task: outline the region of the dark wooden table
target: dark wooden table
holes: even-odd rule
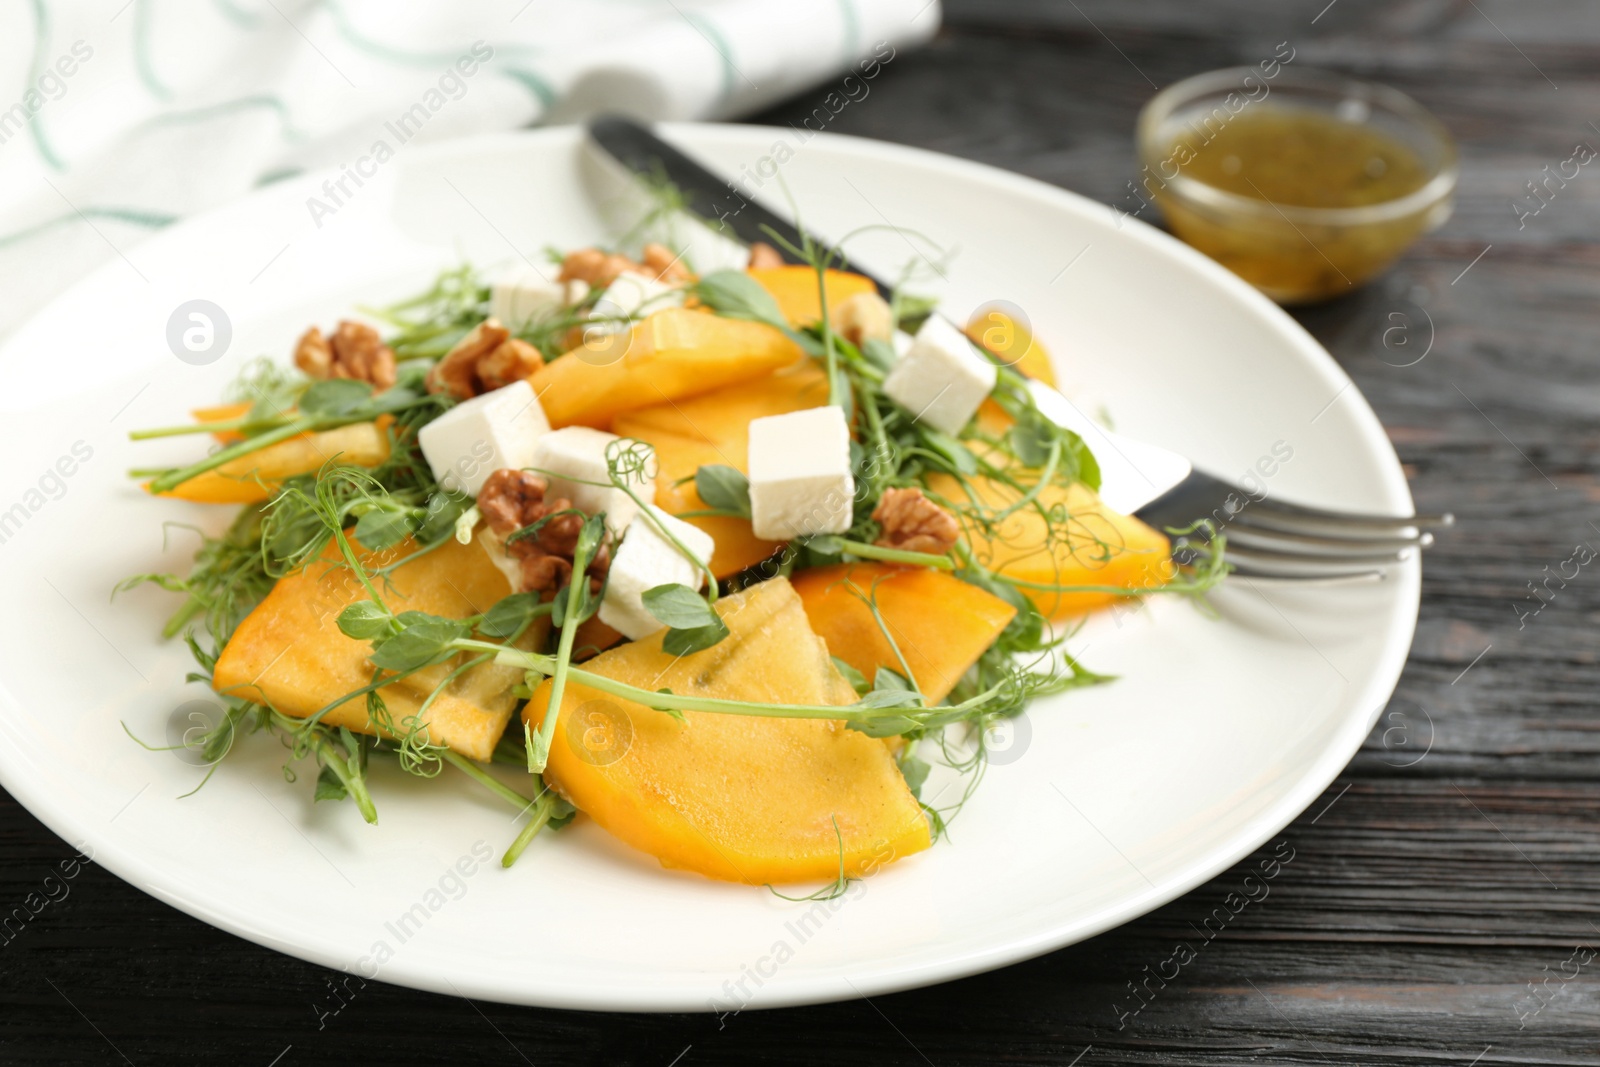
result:
[[[1355,378],[1389,429],[1423,510],[1454,509],[1461,522],[1428,556],[1420,630],[1394,704],[1342,778],[1282,835],[1296,852],[1265,901],[1248,909],[1135,1014],[1131,988],[1241,882],[1245,865],[1123,929],[1031,962],[937,988],[853,1003],[741,1015],[723,1028],[708,1016],[609,1016],[494,1006],[373,984],[321,1031],[312,1006],[332,973],[217,932],[92,867],[0,953],[0,1063],[233,1063],[680,1064],[777,1062],[983,1064],[1600,1064],[1600,869],[1599,562],[1560,584],[1535,616],[1529,588],[1600,537],[1600,364],[1593,351],[1600,307],[1600,172],[1588,167],[1521,223],[1511,204],[1583,142],[1600,147],[1600,11],[1585,0],[1290,0],[1279,2],[956,0],[930,49],[900,56],[832,129],[932,148],[1023,172],[1109,202],[1132,173],[1131,131],[1137,110],[1156,88],[1205,69],[1258,61],[1287,39],[1300,63],[1387,81],[1423,101],[1457,134],[1464,156],[1457,214],[1373,288],[1298,315]],[[71,849],[0,793],[0,902],[20,901]],[[759,118],[776,124],[808,113],[818,100],[798,99]],[[1384,344],[1384,331],[1403,322],[1410,331],[1405,359]]]

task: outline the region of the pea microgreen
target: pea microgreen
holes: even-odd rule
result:
[[[669,654],[676,656],[688,655],[713,646],[730,635],[727,625],[699,592],[681,584],[668,584],[655,587],[642,594],[642,600],[647,610],[669,628],[663,638],[662,649]]]
[[[701,277],[691,290],[700,301],[714,312],[725,317],[761,322],[786,332],[791,330],[777,302],[751,275],[744,271],[720,270]]]
[[[694,477],[697,494],[709,507],[736,517],[749,518],[751,513],[749,478],[742,472],[726,465],[707,464],[699,467]]]
[[[477,626],[478,633],[490,638],[510,638],[523,632],[537,615],[551,613],[554,604],[541,604],[537,593],[519,592],[503,597],[485,613]]]
[[[606,536],[605,513],[601,512],[586,519],[576,540],[573,552],[571,579],[565,589],[557,592],[555,601],[562,605],[552,623],[560,628],[559,648],[551,672],[548,698],[539,730],[529,735],[528,770],[536,774],[544,770],[571,667],[573,645],[578,627],[598,606],[598,598],[591,595],[586,571]],[[468,644],[457,639],[456,644],[466,648]]]

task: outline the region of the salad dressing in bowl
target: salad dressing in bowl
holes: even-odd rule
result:
[[[1456,152],[1447,132],[1422,107],[1396,91],[1315,71],[1284,71],[1268,93],[1247,100],[1232,90],[1243,72],[1219,71],[1182,81],[1154,97],[1140,118],[1139,139],[1149,187],[1173,232],[1282,303],[1310,302],[1350,292],[1388,267],[1418,236],[1447,219],[1456,176]]]

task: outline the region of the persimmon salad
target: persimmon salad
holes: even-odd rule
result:
[[[230,402],[195,412],[195,423],[132,435],[214,434],[218,446],[185,467],[134,472],[156,496],[239,509],[224,533],[204,540],[188,575],[138,575],[186,597],[164,633],[184,637],[227,714],[213,730],[184,740],[215,767],[240,733],[273,732],[289,750],[286,778],[315,765],[314,799],[352,802],[368,823],[378,819],[367,770],[384,759],[419,777],[465,776],[527,815],[502,861],[509,867],[537,835],[583,815],[666,866],[753,885],[856,878],[930,846],[981,775],[987,732],[1037,697],[1107,680],[1077,664],[1061,645],[1074,620],[1099,607],[1155,592],[1202,593],[1227,571],[1219,550],[1178,567],[1165,534],[1101,504],[1096,460],[1079,437],[1041,415],[1035,395],[1055,385],[1049,357],[1022,326],[993,313],[964,332],[917,298],[884,294],[808,241],[785,261],[772,246],[756,245],[745,269],[695,270],[664,246],[578,250],[486,280],[466,266],[446,272],[426,294],[299,337],[291,369],[262,359],[238,381]],[[924,795],[932,763],[954,768],[955,798]]]

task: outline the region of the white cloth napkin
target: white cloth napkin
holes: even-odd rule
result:
[[[299,171],[346,165],[384,140],[389,146],[574,119],[613,108],[651,119],[720,119],[745,114],[811,87],[838,80],[836,101],[858,93],[863,63],[880,65],[932,36],[940,20],[938,0],[300,0],[15,0],[0,7],[0,337],[89,270],[178,219]]]

